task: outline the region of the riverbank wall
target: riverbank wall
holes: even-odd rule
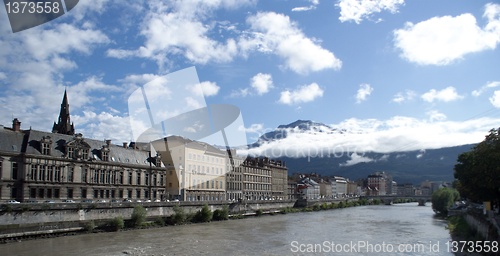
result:
[[[81,204],[77,203],[71,204],[29,204],[3,205],[0,215],[0,239],[12,238],[26,236],[35,236],[39,235],[79,231],[84,229],[87,223],[93,222],[97,225],[118,217],[125,219],[130,219],[135,206],[140,205],[146,209],[148,218],[153,219],[157,217],[168,217],[174,214],[174,206],[182,207],[185,213],[189,214],[198,212],[206,203],[212,212],[227,206],[230,214],[238,214],[253,213],[258,210],[265,211],[274,211],[295,206],[296,200],[286,200],[284,201],[253,201],[231,202],[170,202],[136,203],[101,203]]]
[[[495,219],[491,216],[482,215],[479,213],[470,213],[470,212],[463,215],[463,216],[469,227],[477,233],[480,237],[486,241],[500,241],[500,230]]]

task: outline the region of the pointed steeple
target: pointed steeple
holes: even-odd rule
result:
[[[70,120],[69,105],[67,97],[67,93],[65,89],[62,103],[61,104],[60,115],[59,113],[58,123],[54,122],[54,124],[52,132],[55,133],[73,135],[75,134],[73,122],[72,124]]]

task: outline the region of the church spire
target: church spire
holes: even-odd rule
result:
[[[73,122],[72,124],[70,120],[69,105],[67,97],[67,93],[65,89],[62,103],[61,104],[60,115],[59,113],[58,123],[54,122],[54,124],[52,132],[55,133],[59,133],[63,134],[74,135],[75,134]]]

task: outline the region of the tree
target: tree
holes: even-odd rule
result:
[[[459,155],[457,162],[454,169],[455,171],[454,175],[457,180],[456,184],[457,188],[462,195],[463,196],[474,201],[498,201],[500,198],[500,128],[490,130],[490,132],[481,143],[472,148],[472,150]]]
[[[174,224],[182,224],[187,221],[187,216],[183,208],[177,205],[175,205],[173,209],[174,213],[172,216],[172,221],[173,219]]]
[[[136,205],[138,206],[135,206],[131,217],[132,226],[135,227],[139,227],[145,222],[147,213],[146,209],[140,205]]]
[[[441,215],[447,215],[448,213],[448,209],[453,206],[454,202],[458,200],[459,198],[459,194],[457,190],[449,188],[440,188],[439,190],[435,191],[432,195],[432,207],[434,211],[435,212]]]
[[[212,219],[212,212],[209,208],[207,204],[205,204],[202,208],[202,209],[197,212],[194,218],[195,222],[210,222]]]
[[[224,205],[222,209],[216,209],[213,213],[212,219],[217,221],[224,220],[228,220],[229,218],[229,210],[227,205]]]

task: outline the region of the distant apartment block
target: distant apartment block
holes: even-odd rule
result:
[[[279,160],[274,160],[267,158],[260,158],[248,157],[244,159],[240,157],[234,157],[234,167],[229,165],[230,170],[227,174],[228,186],[227,194],[229,200],[237,200],[241,199],[248,200],[283,200],[287,198],[287,179],[288,171],[284,163]]]

